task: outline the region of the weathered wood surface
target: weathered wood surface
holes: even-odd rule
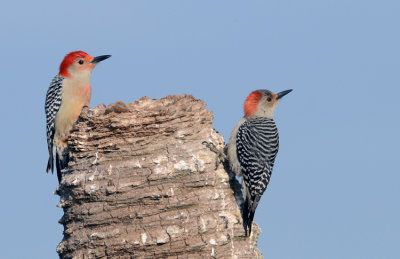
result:
[[[219,150],[223,150],[223,137],[212,128],[213,113],[207,110],[204,102],[196,99],[189,95],[180,95],[154,100],[146,97],[129,104],[118,102],[107,107],[103,105],[82,112],[81,118],[74,128],[69,141],[71,158],[69,166],[57,191],[61,198],[60,206],[64,211],[64,215],[60,221],[64,226],[64,237],[57,250],[61,258],[258,258],[262,256],[257,247],[257,241],[260,230],[256,225],[250,238],[245,238],[239,208],[236,202],[233,189],[239,186],[234,178],[230,179],[222,164],[215,171],[216,155],[203,145],[203,141],[213,142]]]

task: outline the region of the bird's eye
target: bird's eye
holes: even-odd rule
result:
[[[83,60],[79,60],[78,62],[81,66],[84,62]]]
[[[269,102],[272,100],[269,96],[267,99],[268,103]]]

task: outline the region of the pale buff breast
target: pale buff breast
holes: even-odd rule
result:
[[[91,91],[91,87],[90,82],[79,82],[67,78],[63,81],[62,102],[61,106],[55,118],[55,130],[56,128],[55,137],[62,143],[66,145],[65,141],[66,141],[74,124],[77,120],[84,106],[90,106]]]

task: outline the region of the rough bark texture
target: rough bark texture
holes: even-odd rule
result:
[[[104,104],[83,112],[71,135],[69,142],[71,159],[69,166],[57,191],[61,198],[60,206],[64,211],[64,215],[60,221],[64,226],[64,238],[57,248],[60,258],[258,258],[262,256],[256,246],[260,230],[255,224],[251,237],[245,237],[239,208],[235,199],[241,195],[239,185],[234,177],[230,177],[222,164],[215,170],[216,155],[203,145],[203,141],[213,142],[219,150],[223,150],[223,137],[212,128],[213,112],[206,110],[205,103],[189,95],[171,96],[156,100],[145,97],[135,102],[127,104],[120,102],[115,103],[106,108]]]

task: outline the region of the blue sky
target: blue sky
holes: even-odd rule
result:
[[[2,118],[1,134],[3,145],[0,158],[2,169],[0,232],[0,258],[57,258],[55,248],[62,238],[62,227],[57,223],[63,211],[55,206],[59,199],[51,193],[57,188],[56,176],[46,175],[47,150],[45,136],[44,98],[49,84],[65,54],[74,50],[83,50],[92,55],[113,54],[112,58],[99,65],[93,72],[92,107],[102,103],[109,104],[119,100],[130,102],[144,96],[159,98],[171,94],[189,93],[206,102],[215,115],[214,127],[227,138],[241,116],[244,99],[252,90],[266,88],[276,92],[293,88],[293,92],[284,97],[276,112],[276,120],[280,133],[280,148],[271,182],[258,208],[255,219],[263,231],[259,241],[259,248],[267,258],[399,258],[400,222],[399,110],[400,82],[400,1],[340,0],[313,0],[296,1],[280,0],[256,1],[69,1],[9,1],[0,3],[0,33],[1,59],[0,114]]]

